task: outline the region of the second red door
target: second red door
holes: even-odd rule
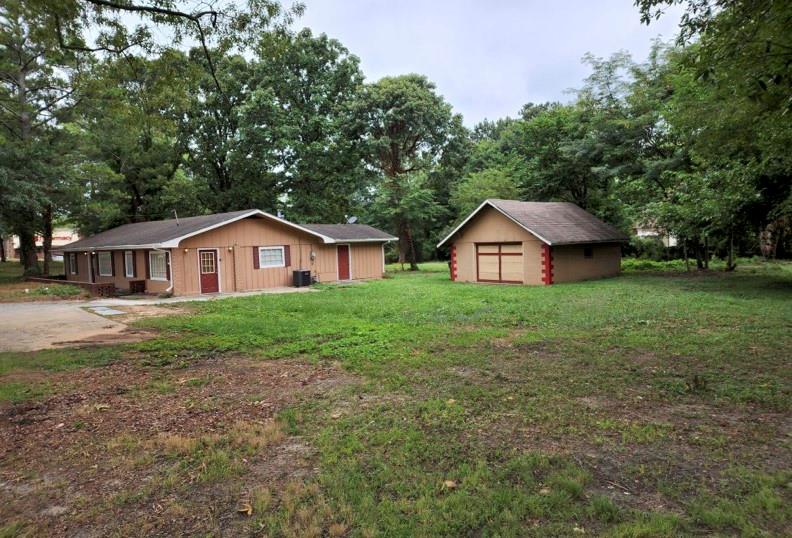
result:
[[[350,253],[348,245],[337,245],[338,269],[338,280],[350,280]]]

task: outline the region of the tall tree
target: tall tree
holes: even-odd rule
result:
[[[179,137],[181,125],[189,105],[188,91],[190,78],[195,70],[182,53],[170,50],[153,59],[128,55],[121,58],[112,57],[95,65],[89,76],[85,75],[82,92],[84,97],[73,125],[82,133],[82,160],[74,163],[76,173],[93,177],[86,178],[92,189],[79,200],[75,215],[83,232],[94,232],[124,223],[170,217],[175,208],[162,206],[160,201],[163,191],[183,166],[185,150]],[[191,193],[185,188],[184,198]]]
[[[302,222],[341,222],[354,211],[354,197],[367,181],[361,132],[353,117],[355,103],[362,88],[363,78],[357,58],[351,55],[339,42],[324,35],[314,36],[306,29],[296,33],[273,32],[263,35],[256,49],[256,59],[251,65],[251,94],[240,110],[240,139],[242,151],[269,166],[259,174],[275,176],[277,196],[287,217]]]
[[[73,54],[58,49],[54,38],[48,31],[45,19],[25,1],[9,0],[0,7],[0,127],[3,131],[4,143],[2,165],[6,181],[18,185],[7,196],[13,196],[13,201],[4,199],[0,205],[4,220],[9,223],[20,240],[21,261],[27,274],[38,272],[35,238],[37,233],[44,233],[45,257],[45,272],[49,269],[52,222],[61,177],[57,160],[56,139],[59,135],[57,126],[58,118],[76,103],[73,84],[77,59]]]
[[[742,192],[746,197],[741,204],[735,204],[732,196],[724,198],[724,208],[733,208],[730,224],[721,233],[732,236],[738,228],[746,226],[754,230],[753,239],[742,247],[755,249],[758,243],[782,244],[782,236],[792,237],[791,188],[792,162],[788,148],[792,141],[792,43],[789,30],[792,19],[792,5],[788,2],[751,2],[743,0],[692,0],[679,3],[687,6],[680,24],[679,46],[684,46],[675,63],[679,75],[675,81],[674,106],[669,109],[669,121],[681,132],[693,134],[692,154],[698,170],[710,178],[719,178],[716,183],[720,192]],[[660,16],[668,0],[638,0],[642,20],[647,23]]]
[[[421,223],[415,221],[413,213],[401,203],[401,197],[408,185],[400,185],[412,174],[430,169],[440,159],[448,144],[448,135],[455,122],[450,106],[436,91],[435,85],[422,76],[412,74],[396,77],[387,77],[365,88],[357,104],[358,117],[362,121],[369,145],[368,156],[370,164],[382,174],[383,178],[380,188],[391,194],[390,201],[393,206],[391,226],[399,238],[399,260],[403,263],[408,261],[412,270],[417,270],[416,233]]]

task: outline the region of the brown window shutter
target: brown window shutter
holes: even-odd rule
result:
[[[148,281],[150,278],[150,265],[149,256],[150,250],[144,250],[144,254],[145,276]]]
[[[254,269],[259,269],[260,267],[259,250],[260,247],[253,246],[253,259]]]
[[[170,266],[171,259],[170,252],[166,252],[166,279],[169,280],[171,279],[171,264]]]
[[[290,245],[284,245],[284,258],[286,268],[291,266],[290,248]]]
[[[136,251],[132,251],[133,256],[132,257],[132,276],[133,278],[137,278],[138,274],[136,264],[137,257],[137,253]]]
[[[116,276],[116,251],[110,251],[111,257],[111,276]]]

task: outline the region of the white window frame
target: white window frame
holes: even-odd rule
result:
[[[168,276],[168,270],[167,266],[168,262],[168,252],[150,251],[148,259],[149,269],[149,279],[153,281],[168,281],[167,274]],[[153,269],[152,260],[154,256],[160,256],[160,255],[164,258],[163,273],[161,277],[155,275]]]
[[[285,262],[285,250],[284,246],[265,246],[261,247],[258,247],[259,265],[259,269],[275,268],[279,268],[286,267]],[[276,265],[274,264],[266,264],[262,263],[262,252],[268,250],[280,250],[281,254],[281,263]]]
[[[77,253],[68,253],[69,273],[72,275],[78,275]]]
[[[135,265],[134,261],[135,251],[124,251],[124,258],[125,278],[134,278],[135,276],[134,271]]]
[[[99,251],[97,254],[97,260],[98,276],[103,277],[109,277],[113,276],[113,256],[111,251]],[[103,272],[102,265],[102,260],[103,256],[109,256],[109,273]]]

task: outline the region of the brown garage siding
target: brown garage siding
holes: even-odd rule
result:
[[[455,241],[457,265],[457,280],[467,282],[477,282],[476,260],[476,243],[522,243],[524,274],[523,283],[528,284],[541,284],[541,272],[539,259],[541,247],[541,242],[535,237],[494,209],[490,208],[485,208],[461,231]]]
[[[557,246],[552,247],[553,259],[553,282],[560,283],[601,278],[619,275],[620,270],[621,248],[620,244],[595,244],[591,245],[579,245]],[[592,248],[592,257],[587,259],[584,255],[584,248]]]
[[[477,263],[476,244],[511,243],[518,242],[522,244],[524,277],[524,284],[537,285],[544,284],[543,259],[542,251],[545,247],[549,248],[552,258],[552,283],[558,283],[615,276],[620,273],[621,246],[617,243],[559,246],[550,247],[493,208],[485,208],[462,229],[454,241],[456,264],[456,281],[477,282]],[[592,258],[584,258],[584,248],[592,248]]]

